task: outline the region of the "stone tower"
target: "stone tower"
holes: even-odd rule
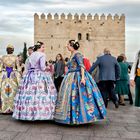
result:
[[[69,13],[67,16],[63,13],[64,14],[58,15],[57,13],[52,16],[49,12],[46,17],[44,13],[39,16],[39,15],[35,13],[34,16],[34,42],[41,41],[45,43],[46,48],[47,60],[51,59],[55,60],[56,55],[59,53],[63,54],[64,58],[70,56],[70,54],[67,49],[66,46],[67,41],[71,39],[75,39],[78,40],[81,46],[79,51],[81,51],[85,57],[90,58],[91,62],[95,61],[96,57],[100,54],[102,53],[104,48],[108,48],[110,49],[112,54],[116,56],[117,56],[121,53],[125,53],[125,16],[123,13],[120,17],[117,14],[113,16],[110,14],[106,17],[103,13],[100,17],[97,13],[93,16],[90,14],[87,15],[83,14],[79,15],[77,14],[73,15]]]

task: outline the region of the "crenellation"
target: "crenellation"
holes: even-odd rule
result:
[[[34,19],[39,20],[39,19],[54,20],[60,20],[58,19],[63,20],[69,20],[67,21],[74,20],[78,21],[80,20],[84,21],[89,20],[100,21],[98,20],[103,21],[114,21],[112,20],[116,21],[120,21],[118,20],[123,21],[125,21],[125,16],[123,13],[120,17],[118,14],[116,14],[113,16],[110,14],[107,15],[107,16],[104,14],[103,14],[99,16],[98,14],[92,15],[90,13],[87,15],[86,15],[83,13],[80,15],[76,13],[77,14],[73,15],[70,13],[67,15],[66,15],[63,13],[60,15],[56,13],[53,15],[50,13],[49,12],[47,16],[46,17],[44,13],[43,12],[40,16],[40,19],[39,16],[36,12],[34,15]]]
[[[115,14],[114,19],[114,21],[119,21],[119,17],[118,14]]]
[[[39,16],[36,12],[34,15],[34,19],[37,20],[39,20]]]
[[[120,20],[125,21],[125,15],[123,13],[120,17]]]
[[[89,13],[87,16],[87,20],[92,20],[92,15]]]
[[[59,20],[59,16],[56,12],[54,15],[54,20]]]
[[[49,20],[52,20],[52,15],[49,13],[47,16],[48,21]]]
[[[79,19],[79,15],[76,13],[74,16],[74,20],[78,21]]]
[[[85,20],[86,17],[84,13],[82,13],[82,15],[80,17],[81,20]]]
[[[96,13],[94,16],[94,21],[98,21],[99,19],[99,15]]]
[[[72,14],[70,12],[67,16],[68,21],[69,20],[72,20]]]
[[[99,15],[97,14],[93,15],[90,13],[86,15],[84,14],[86,13],[78,14],[77,13],[73,15],[70,12],[67,16],[65,13],[60,14],[56,13],[54,15],[50,13],[49,13],[45,16],[44,12],[40,15],[39,16],[36,12],[34,15],[34,41],[36,42],[39,40],[44,42],[46,46],[46,50],[47,58],[50,59],[54,59],[59,49],[59,53],[63,53],[64,57],[68,56],[69,58],[69,53],[66,48],[65,45],[66,45],[66,41],[70,39],[78,39],[81,46],[80,51],[93,62],[98,54],[101,53],[104,48],[111,48],[111,50],[112,54],[116,56],[120,53],[124,53],[125,51],[125,16],[123,13],[120,17],[118,14],[112,15],[111,14],[105,15],[106,14]]]
[[[46,17],[44,13],[41,14],[41,19],[46,19]]]
[[[108,14],[107,19],[109,21],[113,20],[112,17],[112,15],[110,14]]]
[[[64,20],[66,19],[66,16],[63,12],[61,15],[61,18],[59,19]]]
[[[100,18],[101,21],[105,21],[106,19],[105,15],[103,13]]]

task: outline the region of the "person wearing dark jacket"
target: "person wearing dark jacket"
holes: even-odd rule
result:
[[[118,102],[117,96],[115,94],[115,84],[116,80],[119,80],[120,76],[120,68],[118,63],[115,57],[111,56],[110,52],[109,50],[105,48],[104,51],[104,55],[98,58],[96,62],[94,63],[89,71],[91,74],[92,72],[98,65],[99,69],[99,88],[101,92],[103,99],[105,103],[106,108],[108,104],[108,99],[110,98],[113,102],[114,103],[116,108],[118,108],[119,107]]]
[[[59,91],[60,86],[64,76],[65,70],[65,64],[63,58],[61,54],[58,54],[56,57],[56,62],[54,66],[54,81],[57,91]]]

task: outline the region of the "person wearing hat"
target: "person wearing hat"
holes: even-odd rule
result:
[[[0,78],[0,100],[1,100],[0,104],[1,108],[0,107],[1,113],[8,114],[13,112],[13,106],[14,98],[16,94],[18,85],[20,80],[20,69],[18,61],[16,55],[13,54],[14,50],[14,46],[10,44],[6,47],[7,55],[2,56],[1,61]]]

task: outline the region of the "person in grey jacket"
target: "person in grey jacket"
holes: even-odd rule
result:
[[[63,79],[65,71],[65,65],[64,60],[61,54],[58,54],[56,57],[56,61],[54,67],[54,83],[58,92],[59,92],[59,89],[61,85],[61,83]]]
[[[120,77],[120,68],[118,63],[115,57],[111,56],[110,52],[111,51],[105,48],[104,51],[104,55],[98,58],[94,64],[92,66],[89,72],[89,73],[93,73],[92,72],[98,65],[99,69],[99,88],[101,92],[103,99],[105,103],[106,108],[108,104],[108,99],[110,98],[113,102],[114,103],[116,108],[118,108],[119,104],[118,106],[118,100],[116,95],[115,94],[115,89],[114,91],[115,85],[115,81],[119,79]]]

